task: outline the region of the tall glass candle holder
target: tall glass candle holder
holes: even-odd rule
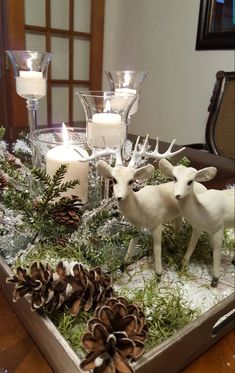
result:
[[[122,93],[98,91],[80,91],[82,92],[77,92],[85,112],[86,118],[86,131],[87,143],[90,148],[94,148],[97,150],[103,150],[106,146],[111,149],[122,148],[126,140],[127,132],[128,115],[131,108],[137,98],[137,95],[133,93]],[[109,195],[109,181],[105,179],[103,190],[101,193],[103,198],[107,199]],[[93,163],[93,179],[95,179],[97,184],[97,189],[99,189],[99,176],[97,174]],[[108,162],[110,157],[106,156]]]
[[[7,50],[6,52],[13,66],[16,83],[16,91],[18,95],[26,99],[26,103],[28,112],[28,117],[29,131],[31,132],[37,128],[37,111],[39,104],[39,100],[46,95],[46,89],[47,73],[49,64],[51,60],[52,55],[49,53],[43,53],[35,51],[27,51]]]
[[[121,70],[114,71],[116,70],[112,70],[110,71],[105,71],[105,73],[107,77],[112,91],[114,91],[118,93],[129,93],[136,94],[138,95],[138,99],[137,99],[129,112],[128,120],[128,124],[130,123],[131,117],[131,116],[137,112],[139,104],[139,100],[140,90],[143,82],[148,72],[144,71],[131,71],[127,70],[119,71]]]
[[[85,112],[86,118],[86,129],[87,143],[90,148],[102,149],[106,146],[112,149],[123,146],[126,140],[128,117],[129,112],[137,97],[137,95],[133,93],[122,93],[99,91],[80,91],[82,92],[77,92]]]

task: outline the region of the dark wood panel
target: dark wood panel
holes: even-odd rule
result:
[[[4,49],[21,50],[25,50],[25,44],[24,29],[22,21],[24,18],[24,13],[23,0],[3,0],[2,4],[3,10],[4,25],[1,25],[4,29],[5,36],[3,41]],[[10,139],[13,137],[14,127],[24,127],[27,123],[27,115],[26,104],[25,100],[17,95],[15,85],[15,80],[13,75],[13,71],[12,67],[10,63],[6,65],[4,62],[4,67],[6,70],[6,78],[7,84],[6,91],[1,92],[7,96],[7,103],[8,121],[7,125]]]
[[[52,370],[31,338],[28,334],[16,315],[13,311],[1,292],[0,293],[0,369],[7,369],[7,372],[24,373],[34,372],[47,373],[52,373]]]
[[[6,56],[5,55],[4,41],[5,37],[4,29],[0,26],[0,92],[6,92],[6,79],[5,60]],[[0,108],[0,125],[3,125],[5,128],[8,121],[7,112],[7,106],[6,95],[1,95]],[[4,20],[3,12],[2,1],[0,0],[0,25],[3,25],[3,18]]]
[[[189,366],[180,373],[234,373],[235,369],[235,358],[234,354],[235,350],[235,332],[234,330],[229,333],[220,341],[213,346],[203,354]]]
[[[92,0],[91,26],[91,33],[92,37],[91,41],[90,58],[90,79],[91,83],[90,90],[100,90],[102,85],[102,75],[103,57],[103,53],[100,53],[100,51],[103,51],[103,45],[104,23],[105,0]]]

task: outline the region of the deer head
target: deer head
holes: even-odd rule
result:
[[[144,166],[136,169],[136,164],[139,159],[143,157],[159,159],[173,156],[181,152],[185,148],[182,148],[174,152],[171,151],[176,140],[173,140],[168,149],[163,154],[159,153],[159,141],[157,137],[156,141],[156,145],[154,151],[147,151],[148,144],[148,140],[149,136],[147,135],[142,146],[139,148],[140,137],[137,138],[134,149],[132,157],[127,166],[123,166],[122,162],[121,151],[120,147],[114,150],[107,147],[106,146],[104,150],[100,151],[93,149],[92,155],[84,160],[92,160],[100,156],[114,154],[116,159],[115,167],[111,167],[107,162],[103,160],[99,160],[96,165],[97,170],[102,177],[106,179],[111,179],[113,182],[114,196],[120,201],[125,200],[128,195],[132,189],[133,183],[136,180],[143,180],[149,177],[154,171],[154,166],[150,164]]]
[[[165,175],[173,178],[175,185],[174,194],[176,199],[182,199],[193,193],[193,185],[194,181],[201,182],[205,182],[213,179],[216,174],[217,170],[214,166],[204,168],[200,170],[196,170],[195,168],[190,167],[186,167],[182,165],[174,166],[169,162],[165,159],[161,159],[159,163],[159,168]]]
[[[154,166],[149,164],[135,170],[134,168],[128,166],[126,167],[122,165],[117,165],[114,167],[112,167],[103,160],[99,160],[96,165],[97,170],[102,177],[106,179],[112,179],[113,183],[114,196],[120,201],[124,200],[132,189],[133,184],[135,180],[143,180],[147,178],[152,174],[154,170]]]

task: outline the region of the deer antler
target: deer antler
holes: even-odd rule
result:
[[[106,142],[104,137],[101,138],[103,138],[104,146],[105,146],[104,149],[97,149],[93,147],[92,148],[92,154],[88,156],[86,156],[80,152],[75,148],[73,149],[83,158],[79,161],[84,162],[90,161],[103,156],[110,155],[114,154],[116,159],[116,165],[122,165],[121,150],[120,146],[114,149],[110,148],[106,145]]]
[[[157,136],[156,141],[156,145],[154,151],[150,152],[147,151],[147,148],[149,135],[147,134],[143,145],[139,151],[138,148],[140,138],[140,135],[137,139],[134,149],[133,154],[128,166],[130,167],[134,167],[139,158],[145,157],[158,159],[171,157],[179,153],[185,149],[185,147],[182,148],[174,152],[171,152],[176,140],[174,139],[171,143],[167,150],[163,153],[159,153],[159,139]]]

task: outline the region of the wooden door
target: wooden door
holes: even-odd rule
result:
[[[1,16],[0,31],[1,75],[0,96],[4,99],[0,101],[1,122],[0,125],[6,127],[8,138],[11,142],[17,127],[23,127],[27,126],[27,119],[26,106],[24,100],[17,95],[15,89],[15,82],[9,60],[7,58],[5,52],[6,49],[16,49],[20,50],[25,49],[24,39],[23,12],[23,0],[14,1],[0,0],[0,12]]]
[[[10,63],[6,59],[4,50],[9,49],[23,50],[25,49],[52,52],[52,59],[48,73],[47,96],[39,101],[38,122],[40,126],[51,126],[55,124],[59,124],[63,121],[71,125],[84,119],[84,113],[75,92],[82,89],[91,90],[100,90],[102,82],[103,30],[104,22],[104,0],[0,0],[2,18],[1,27],[1,54],[3,79],[0,87],[2,96],[3,92],[7,92],[4,105],[5,119],[0,118],[8,129],[10,137],[14,137],[19,130],[27,127],[27,114],[25,100],[17,96],[15,92],[15,84]]]

